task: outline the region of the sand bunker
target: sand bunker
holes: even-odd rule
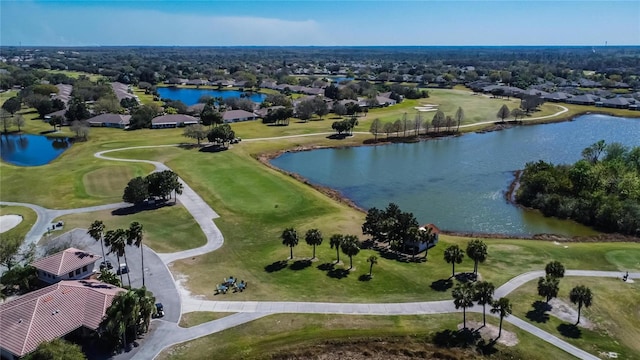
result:
[[[1,216],[0,217],[0,233],[3,233],[10,230],[20,224],[23,220],[22,216],[18,215],[3,215]]]

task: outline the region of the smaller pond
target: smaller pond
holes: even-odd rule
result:
[[[64,137],[47,137],[42,135],[20,134],[12,134],[4,135],[0,135],[0,156],[5,162],[20,166],[38,166],[47,164],[59,156],[72,145],[71,139]]]
[[[223,99],[232,98],[240,98],[244,93],[252,101],[256,103],[262,103],[266,97],[266,94],[251,92],[253,93],[248,93],[235,90],[223,90],[201,89],[166,87],[159,87],[157,90],[162,99],[180,100],[181,101],[188,106],[197,104],[199,99],[204,95],[215,97],[222,97]]]

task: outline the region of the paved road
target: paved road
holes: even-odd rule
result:
[[[214,251],[221,247],[224,240],[222,234],[213,221],[218,215],[189,185],[180,178],[179,179],[183,186],[183,192],[177,198],[200,226],[207,239],[207,243],[204,246],[193,249],[172,253],[161,253],[157,255],[167,264],[177,260],[197,256]],[[144,146],[110,150],[99,152],[95,154],[96,157],[107,160],[133,162],[142,162],[151,164],[155,166],[156,171],[172,170],[162,163],[154,161],[146,160],[123,159],[105,156],[106,153],[135,149],[140,149],[160,147],[172,147],[178,145],[162,145],[160,146]]]
[[[116,209],[129,206],[127,203],[118,203],[81,208],[71,209],[48,209],[37,205],[25,203],[0,201],[0,205],[4,205],[28,207],[36,212],[37,216],[36,222],[27,234],[24,241],[21,246],[20,251],[24,251],[32,244],[37,244],[40,239],[47,231],[51,226],[53,220],[61,216],[72,214],[84,213],[98,211]]]

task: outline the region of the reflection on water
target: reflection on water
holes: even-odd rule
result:
[[[506,202],[504,194],[513,179],[513,172],[524,167],[527,162],[541,160],[557,163],[573,163],[579,159],[582,149],[601,139],[611,142],[620,142],[628,146],[640,146],[640,120],[597,115],[585,115],[574,121],[547,125],[525,126],[484,134],[469,134],[459,137],[405,144],[339,149],[327,149],[285,154],[273,160],[272,164],[287,171],[297,173],[317,184],[334,188],[363,208],[377,207],[382,209],[390,202],[396,202],[403,210],[413,212],[421,223],[433,222],[443,229],[455,231],[526,235],[549,233],[568,235],[590,235],[594,231],[575,222],[546,218],[537,212],[523,210]]]
[[[40,135],[22,134],[4,134],[0,136],[0,156],[2,160],[15,165],[24,166],[37,166],[47,164],[62,154],[67,149],[71,146],[71,139],[64,137],[48,137]]]

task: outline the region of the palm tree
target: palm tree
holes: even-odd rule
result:
[[[323,241],[322,235],[320,231],[317,229],[311,229],[306,232],[305,236],[305,240],[308,245],[313,246],[313,255],[312,259],[316,259],[316,246],[320,245]]]
[[[127,236],[127,232],[122,229],[118,229],[114,230],[109,230],[105,235],[105,241],[110,248],[110,253],[115,253],[117,257],[118,261],[118,268],[120,272],[121,283],[122,281],[122,272],[119,266],[120,262],[120,257],[124,256],[125,260],[125,263],[127,263],[125,248],[126,248]],[[129,271],[126,271],[128,279],[129,287],[131,286]]]
[[[103,222],[99,220],[95,220],[90,226],[88,230],[88,234],[95,240],[100,242],[102,250],[103,259],[106,263],[106,259],[103,241],[104,231],[105,227]]]
[[[570,291],[570,301],[573,303],[578,305],[578,317],[576,325],[580,322],[581,310],[582,306],[586,307],[590,307],[592,303],[593,297],[591,290],[587,287],[583,285],[579,285],[575,287]]]
[[[500,338],[502,328],[503,318],[509,316],[512,312],[512,307],[508,298],[504,297],[498,300],[493,302],[492,305],[491,313],[499,313],[500,321],[498,338]]]
[[[483,325],[486,326],[486,304],[492,304],[493,300],[493,296],[495,289],[494,285],[492,283],[485,281],[481,281],[475,284],[475,288],[474,301],[483,306]]]
[[[558,261],[551,261],[546,265],[545,270],[547,276],[551,276],[556,278],[560,278],[564,277],[565,269],[563,265]]]
[[[117,338],[122,337],[122,344],[124,349],[127,345],[126,334],[127,331],[138,319],[139,310],[138,297],[134,291],[128,289],[128,291],[117,294],[113,299],[112,303],[105,312],[105,317],[102,323],[103,328],[109,333]]]
[[[142,287],[145,287],[144,264],[144,260],[143,243],[142,245],[143,237],[143,227],[140,223],[136,222],[132,222],[127,232],[127,245],[134,245],[140,249],[141,253],[141,259],[142,281]]]
[[[463,308],[463,328],[466,329],[466,308],[473,306],[474,290],[472,283],[467,282],[465,283],[458,283],[452,292],[452,295],[454,299],[454,304],[456,309]]]
[[[432,233],[432,228],[430,227],[426,227],[425,230],[420,230],[418,233],[418,239],[420,243],[424,243],[426,245],[424,258],[426,261],[428,253],[429,247],[429,246],[433,241],[435,238],[435,234]]]
[[[97,279],[102,282],[105,283],[120,287],[122,286],[120,279],[118,279],[117,275],[105,268],[103,268],[98,275]]]
[[[446,262],[452,264],[452,274],[451,278],[455,276],[455,263],[461,263],[464,257],[464,250],[460,249],[458,245],[452,245],[445,249],[444,254],[444,258]]]
[[[140,324],[143,326],[139,333],[146,333],[148,330],[150,321],[152,315],[155,310],[155,298],[151,292],[147,291],[145,287],[134,289],[138,298],[139,312],[139,318],[136,324]],[[138,331],[135,332],[138,333]]]
[[[486,244],[482,241],[478,239],[474,239],[469,242],[467,248],[467,254],[474,262],[474,273],[477,277],[478,264],[485,261],[487,257],[487,248]]]
[[[290,248],[290,259],[293,259],[293,247],[297,245],[299,241],[297,233],[295,229],[293,228],[286,228],[281,235],[281,237],[283,245],[289,246]]]
[[[557,296],[559,289],[559,279],[551,276],[547,276],[545,277],[540,277],[538,283],[538,294],[541,296],[546,297],[546,301],[547,303],[553,298]]]
[[[349,256],[350,260],[350,266],[349,270],[353,268],[352,260],[353,256],[357,255],[360,250],[358,238],[354,235],[346,235],[341,245],[341,249],[345,255]]]
[[[336,250],[337,258],[336,263],[340,262],[339,256],[340,252],[340,247],[342,243],[344,240],[344,236],[341,234],[334,234],[329,238],[331,249],[335,248]]]
[[[376,265],[377,263],[377,256],[373,255],[371,255],[367,260],[370,264],[369,278],[370,277],[372,277],[372,269],[375,263]]]

